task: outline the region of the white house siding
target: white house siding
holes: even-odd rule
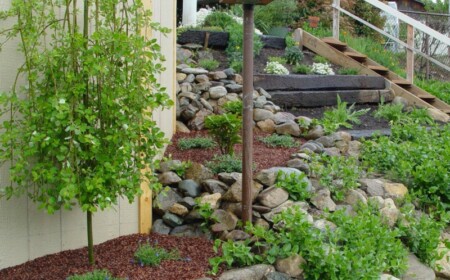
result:
[[[81,248],[87,244],[85,214],[79,208],[71,211],[61,210],[50,216],[38,208],[25,196],[8,200],[0,199],[0,269],[19,264],[47,254],[59,252],[63,250]],[[139,232],[138,202],[130,204],[125,200],[120,199],[119,204],[112,209],[94,214],[94,242],[97,244],[119,236]],[[0,91],[8,91],[11,87],[15,77],[15,71],[23,60],[14,43],[9,43],[0,53]],[[161,84],[167,88],[169,94],[174,98],[175,80],[175,31],[166,37],[156,33],[152,35],[157,38],[167,59],[165,66],[167,70],[160,78]],[[147,7],[153,8],[155,20],[161,22],[163,26],[168,27],[175,30],[175,24],[176,0],[146,0]],[[154,118],[166,134],[169,139],[174,132],[174,110],[166,110],[161,112],[154,112]],[[0,185],[8,184],[9,180],[8,171],[8,166],[3,166],[0,170]],[[0,5],[0,10],[8,9],[11,0],[1,0]]]

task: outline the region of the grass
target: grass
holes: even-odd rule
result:
[[[258,140],[265,144],[266,146],[271,147],[278,147],[289,148],[296,147],[299,145],[298,144],[292,136],[288,135],[284,135],[272,134],[272,135],[265,137],[260,137]]]
[[[182,138],[178,140],[178,145],[177,143],[178,148],[182,150],[193,149],[205,149],[212,148],[216,146],[216,142],[212,139],[207,137],[196,137],[192,138]]]

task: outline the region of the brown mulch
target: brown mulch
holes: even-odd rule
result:
[[[96,263],[94,267],[89,266],[88,262],[87,249],[83,248],[75,250],[69,250],[54,254],[41,257],[20,265],[0,270],[0,280],[54,280],[65,279],[70,275],[86,273],[95,269],[107,269],[116,277],[133,280],[149,279],[160,280],[198,279],[207,275],[209,270],[208,259],[215,256],[212,247],[212,241],[200,238],[175,237],[153,233],[149,235],[136,234],[120,237],[95,246],[95,255]],[[181,259],[163,261],[160,266],[152,267],[140,265],[133,260],[134,253],[140,244],[147,243],[170,250],[175,249],[179,251]]]
[[[264,169],[277,166],[285,166],[291,155],[299,150],[299,148],[270,148],[257,139],[268,136],[271,134],[259,132],[254,132],[253,143],[253,162],[255,166],[255,172]],[[183,151],[177,148],[178,140],[182,138],[208,137],[207,131],[192,131],[189,133],[176,133],[172,138],[172,144],[166,149],[165,156],[184,161],[198,162],[199,163],[204,164],[212,159],[216,155],[220,155],[220,151],[219,148],[203,149],[192,149]],[[237,144],[235,147],[235,155],[242,155],[242,144]],[[297,139],[298,143],[302,143],[302,139]]]

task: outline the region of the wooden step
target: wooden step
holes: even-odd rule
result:
[[[436,108],[437,109],[447,114],[450,114],[450,105],[447,104],[439,100],[435,99],[435,100],[429,102],[429,104]]]
[[[383,66],[375,65],[368,65],[368,68],[378,73],[383,74],[389,72],[389,69]]]
[[[344,54],[350,57],[359,62],[363,62],[366,61],[367,57],[368,56],[359,53],[353,52],[344,52]]]
[[[421,94],[416,96],[423,100],[428,101],[433,101],[437,98],[436,97],[430,94]]]
[[[412,85],[409,81],[402,79],[398,79],[400,80],[391,80],[391,82],[402,87],[411,87]]]
[[[334,38],[323,38],[322,41],[335,48],[341,50],[345,50],[347,48],[347,44],[338,40]]]

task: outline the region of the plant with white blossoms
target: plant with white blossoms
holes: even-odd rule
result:
[[[288,69],[285,67],[280,63],[276,61],[268,61],[264,70],[267,74],[275,74],[284,75],[288,75],[289,73]]]
[[[329,64],[327,63],[313,63],[311,70],[313,73],[321,75],[333,75],[335,74],[333,70]]]
[[[212,9],[201,8],[197,13],[196,16],[196,26],[203,26],[204,23],[207,16],[214,12],[214,10]]]

